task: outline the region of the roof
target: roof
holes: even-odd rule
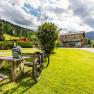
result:
[[[59,35],[67,35],[78,34],[83,34],[85,32],[80,31],[82,32],[74,32],[62,33]]]

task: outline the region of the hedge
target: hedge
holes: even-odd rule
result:
[[[15,42],[23,48],[31,48],[32,46],[32,42]]]
[[[5,50],[12,49],[13,48],[13,44],[14,42],[12,41],[0,41],[0,50]],[[15,43],[22,47],[23,48],[31,48],[32,46],[32,42],[15,42]]]
[[[8,41],[0,41],[0,50],[7,50],[13,48],[13,42],[11,41],[12,42]]]

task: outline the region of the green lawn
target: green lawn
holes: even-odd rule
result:
[[[10,35],[6,34],[4,34],[5,40],[8,40],[19,39],[19,37],[14,37]]]
[[[41,79],[40,80],[38,83],[34,83],[31,79],[31,78],[25,75],[24,75],[19,79],[18,79],[16,83],[8,82],[10,81],[6,80],[2,82],[0,82],[0,94],[94,94],[94,53],[91,53],[86,51],[75,49],[64,49],[60,48],[55,50],[56,54],[53,54],[51,57],[50,63],[49,67],[43,70]],[[24,52],[30,52],[30,49],[23,49]],[[9,50],[8,52],[10,53]]]

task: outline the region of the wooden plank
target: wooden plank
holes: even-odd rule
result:
[[[11,79],[14,83],[15,81],[18,76],[23,74],[24,72],[24,62],[22,61],[15,61],[17,62],[12,62],[11,67]]]
[[[23,56],[27,55],[31,55],[31,56],[35,54],[36,53],[22,53]]]
[[[30,56],[22,56],[22,58],[18,59],[14,59],[12,56],[8,57],[4,56],[0,56],[0,60],[4,60],[11,61],[19,61],[30,58]]]
[[[9,78],[10,77],[0,73],[0,81],[4,80],[5,79]]]
[[[7,78],[10,77],[3,74],[0,73],[0,77],[5,78]]]
[[[24,65],[31,66],[34,64],[31,62],[25,62]]]

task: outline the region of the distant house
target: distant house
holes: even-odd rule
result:
[[[64,33],[60,35],[60,39],[62,43],[63,48],[64,47],[83,47],[85,45],[86,41],[85,33],[83,32],[72,32],[68,33]]]
[[[20,38],[18,39],[14,39],[14,41],[21,42],[27,42],[31,41],[27,38]]]

